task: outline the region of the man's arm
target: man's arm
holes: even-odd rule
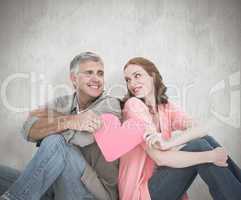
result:
[[[121,116],[121,113],[120,102],[118,99],[107,95],[107,96],[101,99],[99,100],[101,101],[96,102],[95,105],[90,106],[90,110],[91,110],[96,114],[99,116],[105,113],[109,113],[114,115],[118,117],[120,120]],[[72,143],[81,147],[83,147],[91,144],[95,142],[95,140],[93,134],[87,134],[89,133],[85,131],[85,132],[69,130],[65,132],[66,134],[65,133],[68,142],[71,138],[71,141]],[[97,129],[94,131],[93,131],[94,133]]]
[[[63,126],[63,121],[67,121],[69,116],[64,114],[52,111],[50,116],[47,108],[44,108],[42,109],[33,110],[29,115],[29,119],[33,118],[37,118],[37,120],[32,126],[29,131],[28,135],[28,139],[31,141],[37,141],[45,137],[54,133],[59,133],[65,130],[66,130],[67,127]]]
[[[30,112],[30,114],[29,118],[37,118],[36,122],[30,127],[28,135],[28,139],[31,141],[37,141],[47,136],[52,134],[61,133],[69,129],[73,130],[93,132],[101,125],[97,115],[95,115],[92,111],[88,111],[82,114],[68,115],[43,108],[44,109],[33,110],[35,111]]]
[[[55,112],[56,108],[61,108],[63,103],[62,99],[55,101],[44,108],[35,110],[30,113],[29,118],[25,122],[21,131],[23,136],[26,140],[34,142],[38,141],[51,134],[58,133],[70,135],[77,135],[79,143],[82,142],[79,146],[85,146],[94,142],[94,139],[89,139],[91,135],[85,133],[94,133],[97,129],[101,127],[101,123],[100,119],[98,115],[105,113],[111,113],[119,117],[121,116],[120,102],[117,98],[108,97],[89,110],[83,113],[70,115],[71,114],[64,114],[61,112]]]

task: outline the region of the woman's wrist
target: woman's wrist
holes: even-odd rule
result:
[[[213,150],[210,150],[205,152],[206,153],[205,157],[206,155],[207,163],[214,163],[216,160],[216,156]]]
[[[162,145],[162,150],[168,150],[172,148],[173,148],[172,142],[169,140],[163,140],[162,138],[162,141],[161,145],[162,143],[161,147]]]

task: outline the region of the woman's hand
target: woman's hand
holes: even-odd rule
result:
[[[227,161],[228,157],[228,155],[225,149],[221,147],[218,147],[214,149],[211,152],[211,158],[213,162],[213,164],[215,164],[217,166],[223,167],[227,167],[228,165]]]
[[[150,147],[148,148],[153,148],[161,150],[167,150],[169,149],[168,142],[163,139],[160,133],[147,133],[144,135],[144,139],[147,144]]]

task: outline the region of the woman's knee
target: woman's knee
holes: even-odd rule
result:
[[[184,151],[193,151],[191,152],[205,151],[212,150],[213,148],[209,143],[208,141],[202,138],[198,138],[200,139],[195,139],[187,143],[182,149]]]
[[[215,147],[220,147],[221,146],[212,136],[208,135],[204,136],[203,139],[205,139],[212,147],[217,148]]]

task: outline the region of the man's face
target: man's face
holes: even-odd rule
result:
[[[79,74],[71,74],[71,79],[77,91],[81,97],[82,98],[89,98],[91,99],[100,96],[103,91],[104,87],[104,66],[99,62],[90,61],[86,61],[86,62],[80,64]]]

